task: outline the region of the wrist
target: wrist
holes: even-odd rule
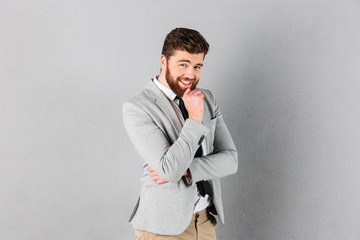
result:
[[[193,116],[189,115],[189,119],[195,120],[196,121],[200,123],[201,123],[202,119],[202,117],[197,116]]]

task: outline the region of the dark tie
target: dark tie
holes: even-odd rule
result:
[[[207,193],[211,198],[213,195],[213,193],[209,182],[203,180],[196,183],[197,185],[198,190],[200,194],[200,195],[204,197]],[[179,107],[182,113],[184,119],[185,121],[188,117],[188,112],[186,108],[182,99],[178,96],[175,98],[179,100]],[[196,152],[194,157],[202,157],[203,152],[202,149],[201,145],[200,145]]]

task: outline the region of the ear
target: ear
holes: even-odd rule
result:
[[[162,54],[160,59],[161,69],[165,71],[167,66],[167,60],[165,56],[163,55]]]

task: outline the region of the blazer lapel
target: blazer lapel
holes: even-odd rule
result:
[[[182,124],[178,118],[173,107],[164,93],[151,81],[146,88],[150,91],[154,98],[155,102],[167,117],[171,123],[177,134],[179,135],[180,132],[182,128]]]

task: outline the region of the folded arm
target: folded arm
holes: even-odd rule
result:
[[[131,140],[144,160],[161,178],[171,182],[178,182],[189,167],[194,158],[195,153],[199,146],[198,144],[201,136],[208,134],[210,130],[200,123],[192,119],[187,119],[185,122],[177,140],[171,145],[165,133],[156,125],[154,121],[142,107],[133,102],[125,102],[123,106],[123,118],[125,127]]]
[[[217,104],[215,99],[210,91],[206,90],[207,95],[209,96],[209,100],[211,103],[212,109],[214,116],[213,120],[217,119],[216,120],[215,130],[214,134],[213,151],[207,155],[203,157],[196,158],[191,164],[189,168],[192,177],[194,182],[205,180],[209,180],[224,177],[236,173],[238,168],[238,153],[232,138],[223,119],[222,114],[218,105]]]
[[[192,162],[189,167],[190,172],[194,182],[205,180],[209,180],[224,177],[236,173],[238,166],[238,154],[233,141],[224,121],[221,115],[217,117],[215,130],[214,143],[214,149],[213,153],[203,157],[195,158]]]
[[[203,157],[198,157],[193,160],[190,165],[188,170],[185,172],[184,176],[191,177],[192,179],[192,184],[202,180],[208,180],[217,179],[236,173],[238,168],[238,154],[232,139],[228,130],[221,116],[220,115],[217,119],[215,134],[214,145],[214,151],[213,153]],[[155,172],[151,170],[150,175],[159,185],[166,182]]]

